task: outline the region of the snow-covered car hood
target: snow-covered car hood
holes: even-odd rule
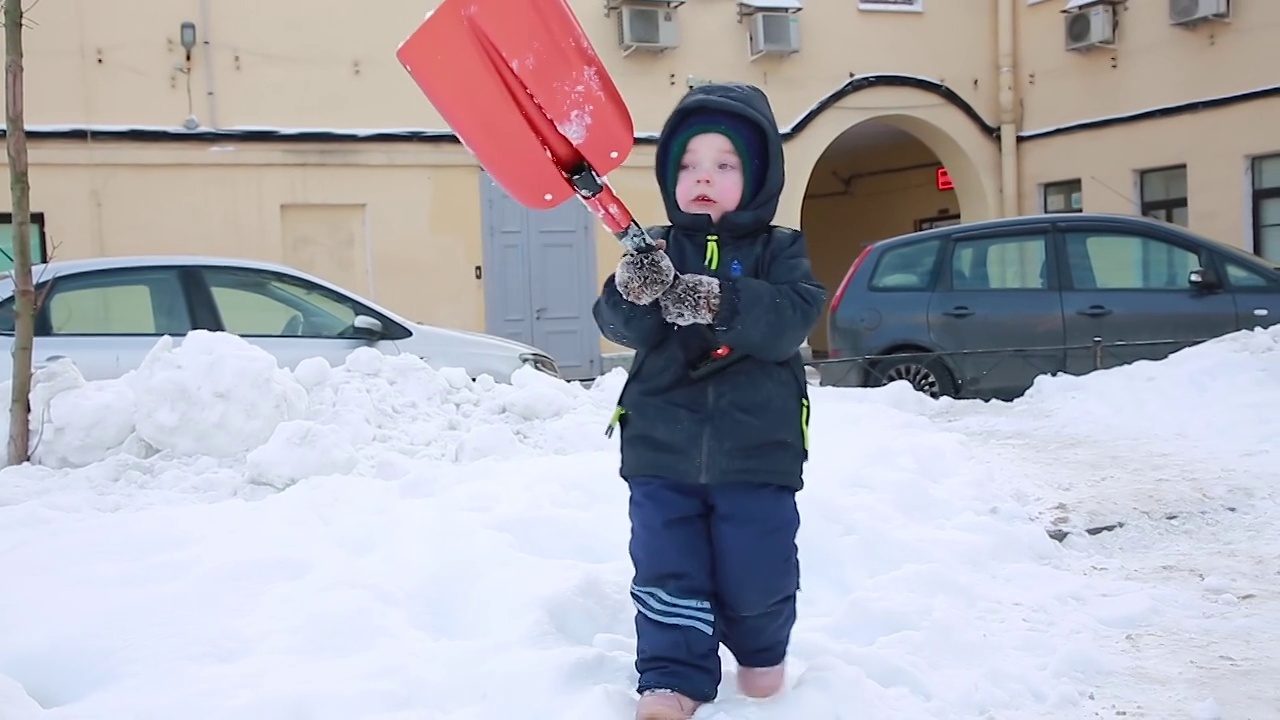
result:
[[[415,354],[432,364],[462,364],[474,378],[485,372],[506,383],[511,373],[527,363],[529,356],[550,359],[550,364],[544,361],[536,364],[542,365],[544,370],[554,370],[558,375],[554,359],[547,353],[537,348],[518,341],[478,332],[428,325],[414,322],[409,324],[413,332],[412,337],[395,341],[401,350]]]
[[[435,326],[426,326],[418,325],[434,333],[446,333],[492,345],[495,349],[502,348],[521,353],[527,353],[547,355],[547,353],[533,346],[510,339],[478,332],[458,329],[442,328]]]

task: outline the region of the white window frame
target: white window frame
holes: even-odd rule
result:
[[[1078,213],[1083,212],[1083,183],[1081,178],[1067,178],[1038,184],[1040,212],[1048,214],[1061,214]],[[1070,185],[1075,184],[1079,185],[1080,204],[1079,208],[1068,205],[1066,209],[1052,210],[1048,208],[1048,191],[1050,188]]]
[[[1247,234],[1247,242],[1246,250],[1260,257],[1264,257],[1261,253],[1261,248],[1259,207],[1260,201],[1274,198],[1276,193],[1280,188],[1272,187],[1258,188],[1254,170],[1255,162],[1265,160],[1280,158],[1280,151],[1274,152],[1265,152],[1245,157],[1246,171],[1245,209]]]
[[[902,12],[919,13],[923,12],[923,0],[906,0],[897,2],[893,2],[889,0],[858,0],[858,10],[863,11],[890,12]]]
[[[1170,212],[1179,209],[1184,210],[1187,217],[1187,223],[1186,227],[1190,227],[1190,182],[1191,178],[1188,163],[1183,163],[1150,167],[1135,171],[1137,210],[1138,216],[1151,217],[1150,212],[1155,211]],[[1162,173],[1180,171],[1183,176],[1183,182],[1186,188],[1182,197],[1164,198],[1157,200],[1147,200],[1144,181],[1147,177]]]

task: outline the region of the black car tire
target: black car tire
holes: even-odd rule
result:
[[[931,397],[954,397],[956,392],[956,384],[952,373],[940,359],[919,353],[905,353],[900,356],[880,361],[872,367],[871,386],[880,387],[897,380],[908,380],[915,389]]]

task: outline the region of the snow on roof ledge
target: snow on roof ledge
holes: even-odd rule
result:
[[[802,10],[802,5],[801,0],[737,0],[738,5],[763,10]]]
[[[25,127],[29,136],[42,139],[106,139],[149,141],[181,140],[196,141],[283,141],[306,142],[359,141],[388,142],[459,142],[450,129],[412,128],[349,128],[245,126],[190,130],[169,126],[52,124],[29,124]],[[887,72],[881,73],[872,72],[855,75],[818,99],[787,126],[778,125],[784,137],[794,136],[827,106],[860,89],[879,86],[910,86],[930,91],[958,106],[990,136],[998,138],[998,128],[983,118],[939,80],[919,75]],[[1036,139],[1112,123],[1173,115],[1201,110],[1207,107],[1280,96],[1280,83],[1216,96],[1194,98],[1186,101],[1018,132],[1019,139]],[[634,136],[637,142],[655,143],[660,133],[637,131]],[[0,124],[0,137],[5,137],[5,128]]]
[[[218,128],[202,127],[190,130],[178,127],[165,126],[88,124],[28,124],[25,128],[28,134],[37,136],[79,138],[126,136],[132,139],[184,139],[198,140],[221,139],[363,139],[395,141],[454,139],[454,133],[449,129],[403,128],[337,128],[315,127],[234,126]],[[4,129],[0,126],[0,136],[4,136]]]

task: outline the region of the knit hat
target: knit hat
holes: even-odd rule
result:
[[[766,174],[767,143],[762,129],[748,118],[736,113],[715,109],[699,109],[689,113],[671,131],[670,151],[667,157],[661,159],[664,165],[664,175],[670,188],[675,186],[680,164],[688,143],[695,136],[709,132],[722,134],[729,139],[743,164],[744,190],[740,205],[745,205],[759,192]]]

